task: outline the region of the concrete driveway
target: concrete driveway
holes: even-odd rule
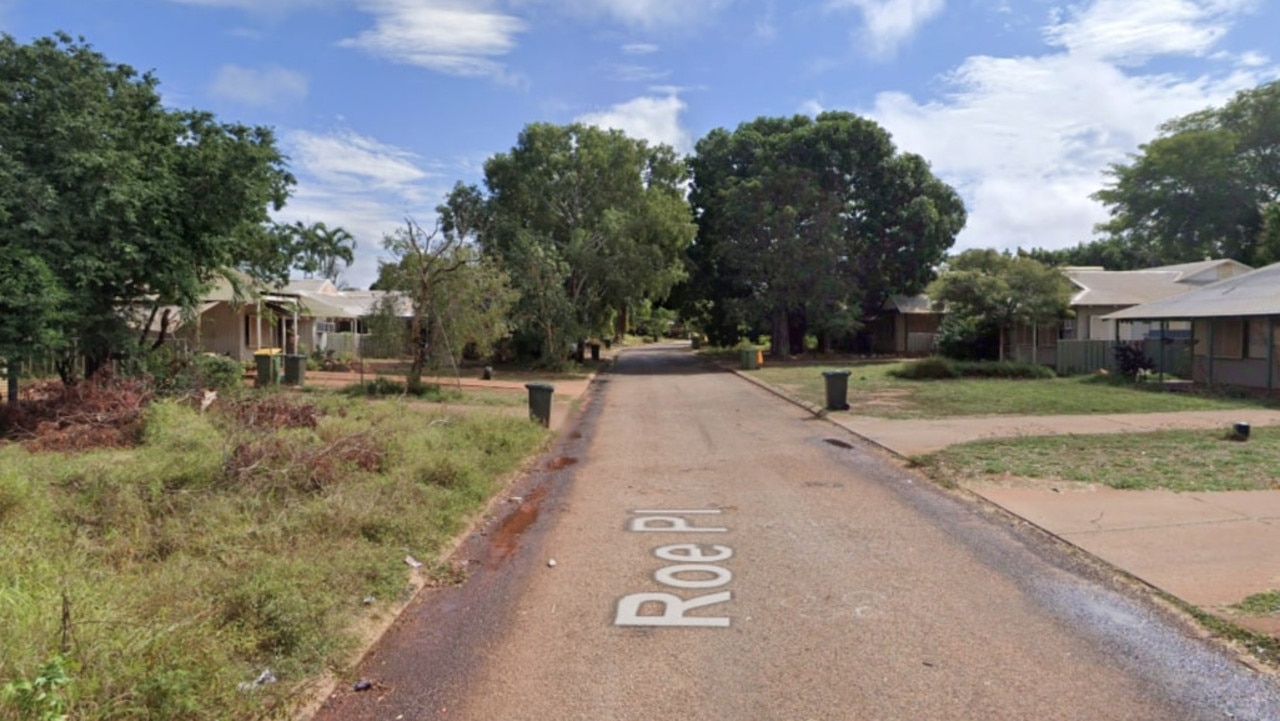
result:
[[[1280,491],[1174,493],[1162,490],[1117,490],[1089,483],[1027,484],[1015,482],[971,484],[966,489],[1139,579],[1193,605],[1218,613],[1251,630],[1280,636],[1280,615],[1261,617],[1238,616],[1225,607],[1258,592],[1280,589]],[[1280,425],[1280,411],[1261,409],[1169,413],[1053,416],[988,416],[925,420],[890,420],[845,414],[823,414],[830,421],[904,458],[937,451],[956,444],[995,438],[1072,434],[1141,433],[1172,429],[1229,429],[1234,422],[1246,422],[1256,426]],[[822,410],[746,373],[737,374],[817,414]]]

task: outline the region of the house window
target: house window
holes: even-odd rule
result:
[[[1267,355],[1267,345],[1268,335],[1267,329],[1269,318],[1248,318],[1245,325],[1247,357],[1265,359]]]
[[[1062,321],[1060,333],[1060,337],[1064,339],[1075,339],[1075,320],[1072,318],[1067,318]]]
[[[1237,359],[1242,358],[1246,340],[1246,323],[1241,319],[1218,319],[1212,320],[1213,346],[1213,356],[1220,358]]]

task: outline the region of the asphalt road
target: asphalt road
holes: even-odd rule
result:
[[[875,449],[735,376],[702,366],[683,349],[651,348],[627,352],[590,398],[584,422],[523,486],[511,517],[486,529],[460,551],[472,567],[471,581],[415,602],[357,673],[375,684],[369,692],[341,692],[328,701],[317,719],[465,719],[507,721],[698,719],[803,721],[917,719],[1280,719],[1280,691],[1274,679],[1249,670],[1083,559],[995,512],[922,482]]]

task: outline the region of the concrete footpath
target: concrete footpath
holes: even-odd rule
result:
[[[1262,633],[1280,636],[1280,614],[1260,617],[1237,616],[1225,607],[1258,592],[1280,589],[1280,490],[1178,493],[1161,490],[1140,491],[1117,490],[1095,484],[1014,482],[965,485],[968,490],[1137,578],[1184,601],[1231,619],[1237,624]],[[1258,426],[1280,425],[1280,411],[1257,409],[1177,413],[953,418],[941,420],[889,420],[839,413],[830,413],[735,369],[735,373],[904,458],[940,450],[951,445],[993,438],[1072,434],[1141,433],[1171,429],[1221,429],[1225,433],[1236,421]]]

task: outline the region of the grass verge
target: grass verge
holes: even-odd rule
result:
[[[1227,441],[1226,429],[1165,431],[1135,435],[1119,434],[1050,436],[982,441],[954,446],[913,460],[936,481],[948,485],[1002,476],[1095,483],[1119,489],[1166,489],[1176,491],[1262,490],[1280,488],[1280,428],[1255,428],[1248,442]]]
[[[907,380],[891,375],[904,369],[904,364],[896,362],[869,362],[835,365],[798,365],[772,364],[766,359],[766,366],[751,373],[764,381],[820,406],[825,405],[825,387],[822,372],[828,370],[849,370],[848,399],[853,414],[893,419],[927,419],[980,415],[1042,415],[1173,412],[1265,406],[1260,400],[1193,393],[1163,391],[1157,384],[1133,384],[1090,376],[1046,379],[1007,379]]]
[[[70,454],[32,453],[14,444],[0,446],[0,650],[0,687],[16,688],[0,697],[0,719],[25,719],[23,690],[37,684],[49,668],[65,669],[66,680],[44,696],[75,719],[247,719],[285,716],[308,679],[343,662],[355,643],[349,631],[361,619],[405,595],[410,575],[403,558],[410,553],[428,564],[519,464],[547,441],[544,429],[523,419],[487,414],[449,414],[425,404],[395,400],[368,401],[316,394],[282,401],[279,396],[256,396],[201,413],[180,404],[158,403],[147,410],[142,442],[134,448]]]

